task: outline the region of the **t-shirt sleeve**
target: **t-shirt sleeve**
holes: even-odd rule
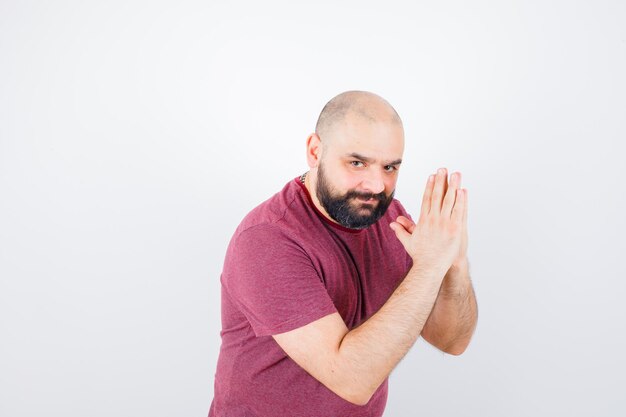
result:
[[[222,284],[239,309],[248,320],[256,336],[264,336],[281,333],[298,328],[337,311],[319,275],[308,256],[301,247],[274,224],[253,226],[235,236],[228,249],[222,277]]]

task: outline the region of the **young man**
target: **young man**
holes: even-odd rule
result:
[[[460,188],[461,174],[453,173],[448,184],[446,169],[441,169],[427,181],[418,222],[414,224],[400,203],[393,198],[404,147],[404,134],[401,120],[390,104],[375,94],[352,90],[334,97],[322,110],[314,133],[307,138],[307,162],[311,170],[287,183],[283,190],[251,211],[237,228],[228,248],[222,275],[222,343],[215,379],[215,396],[208,415],[212,417],[317,417],[382,416],[387,400],[387,377],[420,335],[441,350],[458,356],[466,349],[477,321],[477,306],[469,276],[467,255],[467,190]]]

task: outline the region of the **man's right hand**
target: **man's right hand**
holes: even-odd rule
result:
[[[462,239],[463,223],[463,215],[465,202],[464,195],[460,188],[461,176],[460,171],[451,175],[449,188],[447,182],[447,172],[446,168],[440,168],[436,174],[429,177],[423,197],[420,216],[417,225],[403,215],[390,224],[396,235],[416,265],[443,271],[447,271],[458,255]]]

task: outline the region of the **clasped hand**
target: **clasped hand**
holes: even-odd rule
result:
[[[412,258],[415,264],[419,264],[428,267],[441,268],[444,272],[451,268],[463,268],[467,263],[467,248],[468,244],[467,221],[467,189],[460,188],[461,182],[461,172],[452,173],[448,186],[447,172],[446,168],[440,168],[436,174],[429,176],[423,197],[420,215],[417,224],[404,216],[400,216],[390,225],[407,252]]]

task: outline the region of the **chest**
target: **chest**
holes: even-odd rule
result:
[[[407,273],[408,269],[406,252],[394,235],[393,239],[374,233],[365,233],[349,236],[343,236],[330,232],[317,238],[312,261],[334,304],[347,326],[352,329],[373,315],[388,299]]]

